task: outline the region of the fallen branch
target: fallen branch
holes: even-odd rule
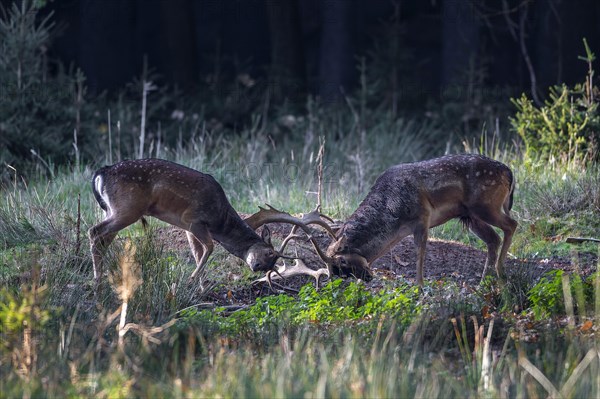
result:
[[[567,243],[578,244],[580,244],[586,242],[592,242],[599,243],[600,245],[600,239],[593,238],[587,237],[567,237],[566,240]]]

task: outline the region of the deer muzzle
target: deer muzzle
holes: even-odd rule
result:
[[[342,277],[352,276],[367,282],[373,280],[373,274],[369,266],[366,258],[357,254],[336,254],[331,260],[330,266],[333,273]]]

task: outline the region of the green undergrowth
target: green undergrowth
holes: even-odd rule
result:
[[[519,396],[530,396],[595,397],[598,392],[598,353],[588,323],[561,334],[553,330],[540,335],[528,327],[513,327],[491,310],[470,308],[479,294],[442,282],[426,286],[420,293],[415,287],[395,282],[375,293],[368,292],[363,284],[336,280],[317,291],[309,283],[297,296],[279,295],[261,298],[246,309],[228,313],[224,308],[207,311],[184,311],[174,324],[145,324],[140,318],[120,344],[118,319],[106,312],[93,320],[86,320],[85,312],[45,307],[48,290],[41,285],[17,292],[1,291],[0,321],[5,328],[1,331],[0,366],[3,376],[0,387],[5,396],[52,397],[56,396],[133,397],[143,396],[192,397],[343,397],[496,397],[507,391]]]
[[[369,291],[363,284],[355,282],[348,283],[341,279],[335,279],[317,291],[312,284],[305,284],[296,296],[282,294],[258,298],[255,303],[248,308],[229,313],[223,308],[199,311],[194,309],[184,311],[181,315],[182,322],[206,326],[223,334],[234,336],[240,334],[252,334],[270,330],[278,331],[283,328],[290,328],[308,324],[325,328],[358,328],[370,333],[373,327],[372,322],[382,317],[388,317],[403,325],[408,324],[420,315],[423,305],[419,299],[419,289],[414,286],[403,284],[396,287],[383,288],[377,292]]]
[[[580,317],[586,317],[596,315],[597,308],[600,304],[595,302],[600,298],[600,292],[597,288],[599,285],[600,274],[597,272],[587,277],[583,277],[576,273],[569,275],[562,270],[554,270],[544,274],[541,278],[529,291],[530,310],[537,319],[544,319],[559,315],[567,315],[572,317],[576,314]]]

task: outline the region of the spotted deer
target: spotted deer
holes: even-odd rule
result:
[[[400,164],[389,168],[380,175],[361,204],[349,218],[336,232],[333,241],[325,253],[313,242],[316,250],[327,265],[330,273],[341,275],[352,275],[367,281],[373,277],[370,267],[374,261],[386,253],[405,237],[412,234],[417,248],[417,283],[423,285],[423,268],[429,229],[453,219],[458,218],[487,245],[487,258],[484,268],[484,276],[490,267],[494,266],[499,277],[504,277],[503,266],[517,223],[510,215],[515,183],[512,171],[504,164],[480,155],[450,155],[421,162]],[[493,226],[503,231],[504,237],[503,242],[494,230]],[[295,272],[292,268],[279,273],[284,277]]]
[[[230,253],[244,260],[253,271],[268,271],[273,269],[280,254],[273,247],[268,227],[264,226],[260,237],[238,214],[230,204],[221,186],[212,176],[169,161],[157,159],[126,160],[97,170],[92,177],[93,193],[99,205],[105,212],[106,219],[88,230],[96,285],[100,281],[102,273],[102,257],[103,253],[116,236],[118,232],[146,216],[151,216],[185,230],[196,264],[190,279],[198,275],[213,250],[213,239],[219,243]],[[257,225],[267,223],[267,220],[259,220]]]
[[[484,268],[484,277],[489,267],[494,266],[499,277],[504,277],[503,266],[517,223],[510,215],[515,183],[512,171],[504,164],[481,155],[451,155],[430,160],[396,165],[386,170],[376,181],[366,197],[337,233],[336,239],[327,249],[327,258],[333,265],[333,273],[350,274],[367,279],[371,277],[370,264],[387,252],[404,237],[413,234],[417,252],[417,283],[423,285],[423,268],[429,228],[443,224],[452,219],[458,218],[476,235],[484,241],[487,247],[487,258]],[[503,231],[504,237],[500,248],[501,239],[491,226],[496,227]]]

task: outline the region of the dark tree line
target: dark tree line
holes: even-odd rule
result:
[[[119,88],[141,73],[144,56],[167,83],[189,92],[196,90],[201,79],[244,73],[268,79],[272,96],[277,100],[309,93],[318,95],[325,101],[331,101],[358,86],[358,56],[377,57],[386,47],[395,46],[391,51],[407,64],[389,57],[388,71],[381,70],[381,78],[397,90],[420,91],[426,97],[452,96],[452,87],[465,88],[473,78],[490,87],[506,87],[543,96],[546,87],[563,81],[569,83],[581,80],[586,68],[576,57],[583,53],[582,38],[586,37],[594,51],[600,44],[600,2],[595,0],[229,0],[48,0],[43,12],[54,12],[57,22],[63,27],[50,53],[67,64],[72,63],[84,70],[91,93]],[[4,6],[12,1],[2,0]]]

